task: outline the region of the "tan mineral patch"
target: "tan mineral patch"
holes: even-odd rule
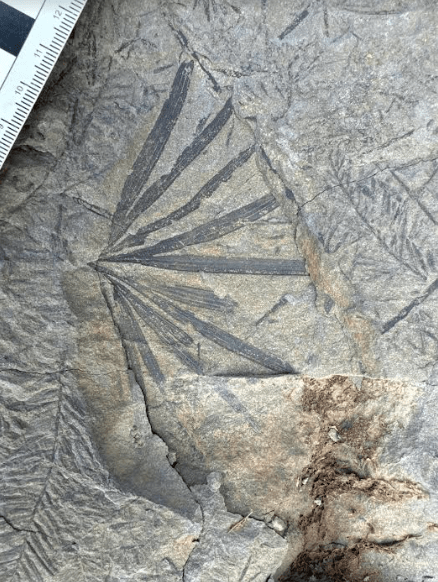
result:
[[[331,263],[329,256],[321,251],[316,240],[307,227],[301,224],[298,230],[297,242],[299,249],[303,254],[311,279],[317,287],[327,293],[341,310],[341,316],[358,352],[358,357],[368,373],[378,375],[380,366],[376,360],[373,348],[376,332],[371,323],[351,309],[353,305],[351,297],[353,293],[342,272]]]
[[[224,487],[227,503],[246,514],[252,511],[259,518],[270,512],[287,521],[298,517],[298,510],[305,502],[306,493],[295,485],[296,477],[310,460],[309,452],[315,441],[318,425],[315,414],[303,412],[300,402],[303,382],[292,377],[277,378],[237,379],[211,379],[209,389],[204,378],[199,391],[197,382],[185,384],[183,390],[178,385],[173,393],[172,387],[166,388],[168,397],[178,401],[177,417],[192,440],[191,444],[201,453],[205,463],[204,471],[218,471],[224,474]],[[223,399],[215,388],[216,384],[234,395],[242,407],[242,414],[238,413]],[[184,442],[179,442],[178,458],[184,457]],[[297,424],[298,417],[303,421]]]
[[[183,568],[190,554],[196,545],[197,540],[196,536],[192,535],[188,535],[179,538],[175,541],[173,549],[175,554],[173,554],[175,563],[178,568]]]

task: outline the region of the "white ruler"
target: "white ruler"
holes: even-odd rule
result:
[[[87,0],[0,0],[0,169],[4,162],[44,85],[85,5]]]

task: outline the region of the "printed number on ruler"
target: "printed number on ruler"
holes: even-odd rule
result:
[[[0,169],[3,164],[61,52],[85,5],[87,0],[0,0]]]

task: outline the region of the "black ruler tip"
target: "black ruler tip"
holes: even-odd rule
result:
[[[34,19],[5,3],[0,0],[0,48],[14,56],[17,57],[23,46],[34,23]]]

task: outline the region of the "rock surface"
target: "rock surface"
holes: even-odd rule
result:
[[[78,581],[249,582],[308,580],[414,582],[438,578],[438,402],[438,166],[437,37],[438,13],[434,0],[131,0],[90,0],[0,175],[1,262],[0,401],[0,582]]]

